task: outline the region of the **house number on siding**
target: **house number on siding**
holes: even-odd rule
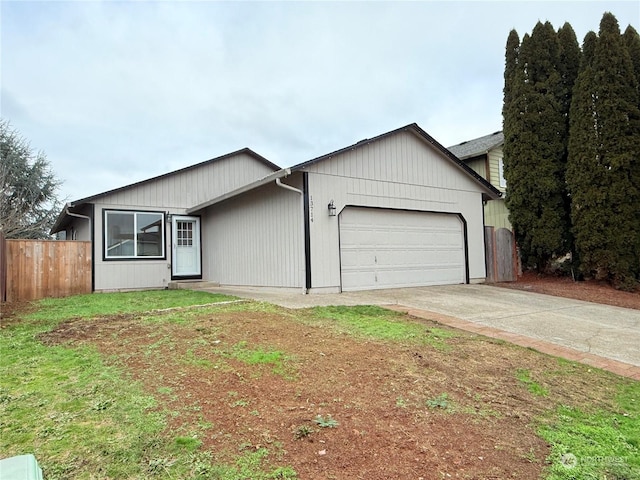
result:
[[[313,222],[314,220],[314,216],[313,211],[314,213],[314,207],[313,198],[311,195],[309,198],[309,212],[310,222]]]

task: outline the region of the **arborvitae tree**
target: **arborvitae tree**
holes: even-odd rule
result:
[[[562,110],[567,120],[567,127],[573,87],[578,75],[580,64],[581,53],[579,44],[573,28],[569,23],[565,23],[558,31],[559,53],[558,70],[561,76],[563,89],[562,96]]]
[[[526,126],[522,119],[527,110],[528,86],[525,80],[526,66],[521,63],[526,57],[530,43],[530,37],[527,33],[520,44],[517,33],[513,29],[508,38],[506,50],[504,79],[503,130],[504,137],[503,154],[504,170],[503,174],[507,183],[507,195],[505,200],[510,211],[510,220],[522,254],[523,260],[528,259],[528,253],[531,241],[526,235],[528,231],[528,226],[534,222],[533,216],[527,208],[527,200],[530,190],[528,182],[518,180],[527,178],[529,170],[523,160],[527,153],[526,147],[531,140],[532,132],[526,130]]]
[[[593,97],[591,93],[592,73],[592,66],[597,36],[594,32],[590,30],[585,37],[583,43],[580,70],[573,89],[569,120],[570,126],[569,133],[567,169],[566,174],[567,187],[571,198],[571,213],[573,240],[573,264],[578,266],[579,271],[581,263],[580,258],[581,250],[576,245],[576,222],[581,223],[585,229],[589,223],[589,218],[583,214],[585,208],[602,202],[597,193],[593,195],[589,195],[591,179],[589,177],[590,172],[596,171],[596,153],[597,139],[594,123],[596,113]],[[595,244],[601,243],[599,238],[592,237]]]
[[[564,120],[562,136],[564,150],[563,155],[562,164],[565,171],[568,158],[569,126],[569,116],[574,85],[579,72],[581,55],[580,47],[573,29],[571,25],[567,21],[558,31],[558,39],[560,47],[559,55],[558,68],[561,78],[562,85],[561,100],[561,109]],[[563,183],[564,218],[567,226],[567,245],[572,254],[572,264],[574,268],[577,264],[577,255],[574,248],[575,243],[571,231],[570,211],[571,211],[570,197],[564,180],[565,172],[562,172],[561,176]]]
[[[633,66],[637,84],[640,89],[640,36],[636,30],[630,25],[626,29],[623,36],[628,50],[630,55]]]
[[[563,112],[563,103],[567,94],[563,79],[558,67],[561,49],[557,34],[549,22],[537,23],[530,36],[525,35],[518,51],[515,72],[509,69],[513,64],[513,46],[507,52],[505,79],[504,130],[505,135],[504,160],[507,189],[506,203],[525,267],[544,271],[553,257],[568,253],[569,217],[567,208],[564,175],[566,156],[566,116]],[[515,38],[510,35],[510,43]]]
[[[513,97],[511,90],[515,82],[516,71],[518,64],[518,58],[520,47],[520,40],[516,30],[511,30],[507,39],[505,61],[504,84],[504,96],[503,113],[504,113],[507,105],[511,106],[511,104]]]
[[[572,217],[576,248],[580,258],[580,268],[585,275],[608,280],[620,288],[633,288],[640,272],[640,158],[640,97],[629,50],[620,33],[617,21],[612,14],[606,12],[602,19],[598,38],[591,31],[585,38],[581,69],[574,89],[570,117],[569,163],[567,169],[567,183],[572,199]]]

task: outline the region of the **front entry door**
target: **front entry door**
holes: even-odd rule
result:
[[[172,277],[180,277],[201,278],[200,220],[198,217],[178,216],[172,216]]]

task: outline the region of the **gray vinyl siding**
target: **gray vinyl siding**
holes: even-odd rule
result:
[[[100,203],[115,205],[142,205],[180,209],[185,209],[204,202],[240,187],[272,172],[271,168],[245,153],[235,156],[208,163],[200,167],[178,172],[161,178],[154,182],[150,182],[111,194],[101,198]]]
[[[274,182],[206,209],[202,217],[203,240],[203,278],[225,285],[233,285],[304,288],[304,243],[302,195],[276,186]],[[283,183],[302,189],[301,175],[284,179]]]
[[[125,290],[148,288],[166,288],[171,279],[171,260],[169,247],[170,231],[169,224],[165,215],[165,259],[153,259],[135,260],[129,259],[104,261],[104,231],[103,226],[104,210],[153,211],[159,211],[173,213],[181,213],[174,210],[164,208],[156,205],[110,204],[101,203],[96,205],[94,222],[95,226],[94,251],[94,269],[95,283],[94,287],[96,291]]]
[[[95,201],[95,225],[94,260],[95,290],[121,290],[151,288],[166,288],[171,280],[170,226],[165,215],[165,251],[166,259],[124,260],[103,260],[104,249],[103,211],[107,209],[141,211],[158,211],[167,214],[185,214],[186,209],[195,205],[216,197],[264,176],[273,171],[267,166],[245,153],[206,164],[200,167],[159,178],[155,181],[149,182],[103,196]]]
[[[404,132],[360,147],[311,165],[305,169],[309,172],[310,203],[314,206],[310,224],[312,288],[334,290],[340,288],[339,217],[328,217],[327,204],[333,199],[339,213],[347,206],[363,206],[461,214],[467,222],[469,274],[471,280],[485,279],[482,188],[440,152],[410,133]]]

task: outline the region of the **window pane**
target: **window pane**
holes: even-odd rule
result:
[[[123,213],[107,212],[106,219],[106,230],[107,234],[106,243],[107,246],[106,251],[106,257],[129,257],[134,255],[134,215],[131,213]]]
[[[192,239],[193,235],[193,222],[189,221],[178,221],[176,225],[177,231],[177,246],[193,246],[193,241]]]
[[[162,256],[162,244],[163,218],[162,214],[156,213],[137,213],[137,256]]]
[[[504,169],[503,160],[501,159],[500,158],[498,166],[499,170],[499,186],[503,188],[506,188],[506,181],[504,177]]]

